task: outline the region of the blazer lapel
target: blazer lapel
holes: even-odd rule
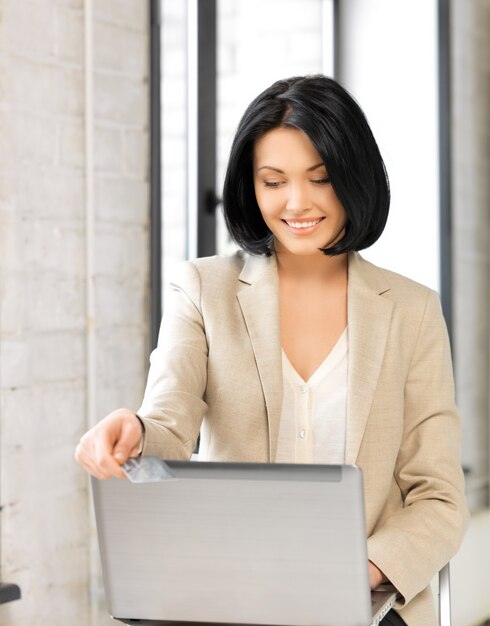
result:
[[[349,255],[348,296],[349,359],[349,370],[347,410],[346,454],[345,463],[352,464],[356,462],[363,435],[375,392],[385,350],[392,313],[393,303],[380,295],[390,290],[382,275],[369,263],[365,261],[355,252]]]
[[[269,450],[269,458],[272,463],[275,459],[276,454],[283,389],[282,382],[282,368],[279,311],[279,302],[277,266],[275,257],[268,257],[249,256],[239,277],[242,284],[237,296],[245,322],[252,346],[265,401],[268,420]]]
[[[349,350],[349,375],[348,386],[346,448],[345,462],[351,464],[356,462],[374,396],[384,356],[393,307],[392,302],[380,296],[391,288],[374,266],[364,260],[355,252],[349,255],[348,302]],[[265,401],[268,421],[269,449],[270,461],[275,461],[283,392],[281,348],[279,317],[279,291],[276,258],[249,256],[246,260],[239,279],[242,284],[237,295],[253,350]]]

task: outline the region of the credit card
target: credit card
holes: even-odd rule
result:
[[[131,457],[121,466],[124,473],[131,482],[136,483],[153,482],[165,480],[174,479],[174,475],[166,463],[158,457],[152,456],[146,456],[144,457]]]

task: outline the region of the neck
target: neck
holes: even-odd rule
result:
[[[328,256],[321,253],[313,255],[299,255],[293,254],[287,251],[281,251],[276,253],[278,269],[279,274],[290,279],[307,280],[331,280],[340,278],[346,276],[347,270],[347,254],[343,254],[336,256]]]

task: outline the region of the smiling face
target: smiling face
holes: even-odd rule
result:
[[[320,156],[305,133],[295,128],[279,127],[265,133],[255,144],[253,165],[255,194],[263,219],[275,237],[275,248],[278,253],[288,252],[299,255],[323,254],[319,249],[329,246],[342,236],[346,217],[345,211],[337,197],[330,182],[326,168]]]

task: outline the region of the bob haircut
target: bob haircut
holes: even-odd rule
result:
[[[320,74],[279,80],[256,97],[246,110],[239,124],[231,149],[223,190],[223,207],[225,220],[231,236],[240,247],[250,253],[270,256],[274,251],[273,235],[263,220],[255,195],[253,168],[253,154],[255,142],[267,132],[279,127],[291,127],[303,131],[309,138],[325,165],[333,188],[346,213],[346,221],[342,238],[332,245],[321,249],[325,255],[336,255],[369,247],[379,238],[385,227],[390,203],[389,183],[385,167],[376,142],[363,112],[350,94],[334,80]]]

